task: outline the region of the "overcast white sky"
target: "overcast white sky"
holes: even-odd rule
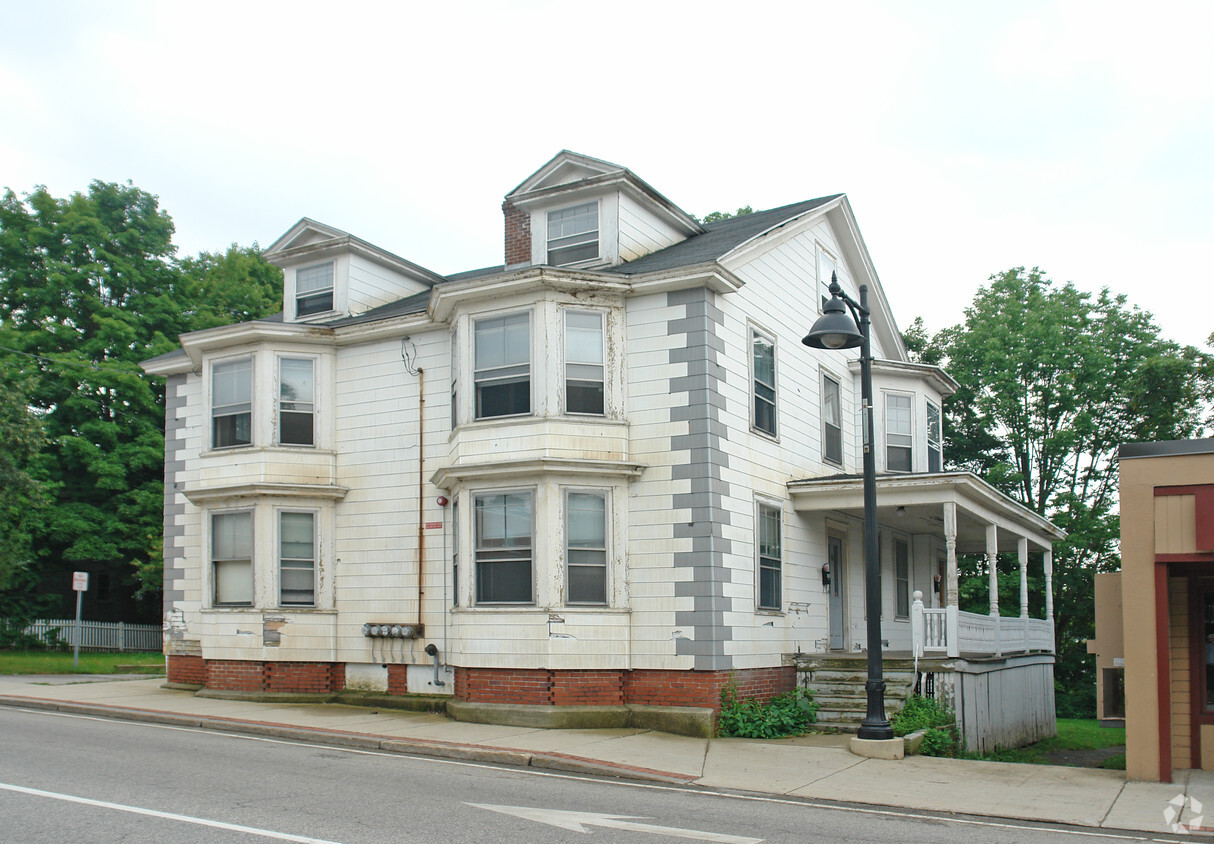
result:
[[[126,181],[157,195],[176,223],[180,255],[258,241],[266,247],[303,215],[332,224],[443,274],[502,262],[502,197],[563,147],[627,166],[685,210],[697,214],[749,204],[758,210],[836,192],[847,192],[901,328],[921,314],[933,330],[953,324],[990,274],[1018,265],[1039,265],[1053,277],[1093,291],[1105,285],[1154,313],[1167,338],[1201,346],[1214,328],[1211,247],[1214,212],[1214,1],[1141,3],[1099,2],[649,2],[280,3],[258,2],[155,3],[0,0],[0,185],[22,193],[44,183],[57,197],[86,189],[90,180]]]

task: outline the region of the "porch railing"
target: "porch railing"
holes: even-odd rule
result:
[[[913,650],[917,657],[932,653],[940,653],[953,657],[969,654],[988,656],[1001,656],[1005,654],[1037,652],[1051,653],[1055,651],[1053,621],[1048,619],[992,616],[959,611],[958,607],[927,608],[923,605],[921,592],[916,591],[913,596],[911,617]]]

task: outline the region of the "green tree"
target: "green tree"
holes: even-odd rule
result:
[[[140,371],[139,361],[175,348],[179,334],[278,310],[281,272],[265,263],[256,247],[176,262],[172,221],[154,196],[131,185],[94,181],[87,191],[60,200],[41,187],[19,199],[10,189],[0,201],[0,334],[4,338],[6,371],[19,372],[28,386],[25,399],[46,434],[45,444],[29,461],[48,498],[28,529],[33,561],[48,591],[62,591],[65,572],[75,568],[108,574],[115,592],[153,597],[160,589],[163,491],[163,385]],[[148,600],[143,615],[158,614],[158,604]]]
[[[908,331],[919,359],[941,361],[962,387],[946,404],[946,457],[951,466],[973,471],[1068,532],[1068,538],[1054,548],[1054,589],[1058,659],[1055,675],[1062,689],[1087,690],[1095,686],[1084,643],[1094,634],[1093,573],[1119,569],[1116,448],[1123,442],[1184,438],[1199,435],[1214,383],[1214,359],[1207,353],[1162,338],[1152,316],[1106,290],[1094,295],[1051,281],[1038,269],[1027,271],[1021,266],[993,276],[966,311],[965,321],[927,340]],[[972,581],[961,588],[980,612],[985,609],[986,579],[980,563],[968,562]],[[1008,560],[1004,589],[1016,610],[1014,561]]]
[[[0,593],[10,587],[21,573],[29,569],[32,558],[31,526],[42,503],[42,486],[32,474],[32,463],[45,442],[40,421],[29,409],[25,386],[15,375],[16,370],[9,365],[11,354],[4,351],[5,333],[0,329]]]
[[[739,207],[735,212],[721,211],[715,211],[708,214],[698,222],[705,223],[710,223],[731,218],[737,216],[745,215],[754,213],[750,205]]]

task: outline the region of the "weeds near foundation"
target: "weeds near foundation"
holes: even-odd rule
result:
[[[954,758],[962,754],[963,749],[957,737],[955,713],[934,699],[915,695],[907,698],[904,707],[890,718],[895,736],[903,736],[921,730],[925,731],[924,739],[919,751],[920,755]]]
[[[808,690],[800,688],[772,698],[767,702],[738,699],[736,684],[731,680],[721,691],[722,708],[718,718],[718,735],[725,737],[740,737],[766,739],[802,735],[810,731],[815,720],[818,705]]]

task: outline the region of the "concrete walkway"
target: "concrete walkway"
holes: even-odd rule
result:
[[[1173,784],[1126,783],[1122,771],[910,757],[898,762],[859,758],[846,750],[846,736],[817,736],[771,741],[693,738],[637,729],[552,730],[455,722],[441,715],[328,704],[279,704],[195,697],[191,692],[161,688],[163,677],[79,676],[0,676],[0,704],[209,728],[396,751],[696,785],[706,787],[919,810],[1058,822],[1092,827],[1165,833],[1174,831],[1164,817],[1170,801],[1180,796],[1205,805],[1214,828],[1214,774],[1178,770]],[[1189,802],[1184,803],[1183,823],[1193,820]]]

